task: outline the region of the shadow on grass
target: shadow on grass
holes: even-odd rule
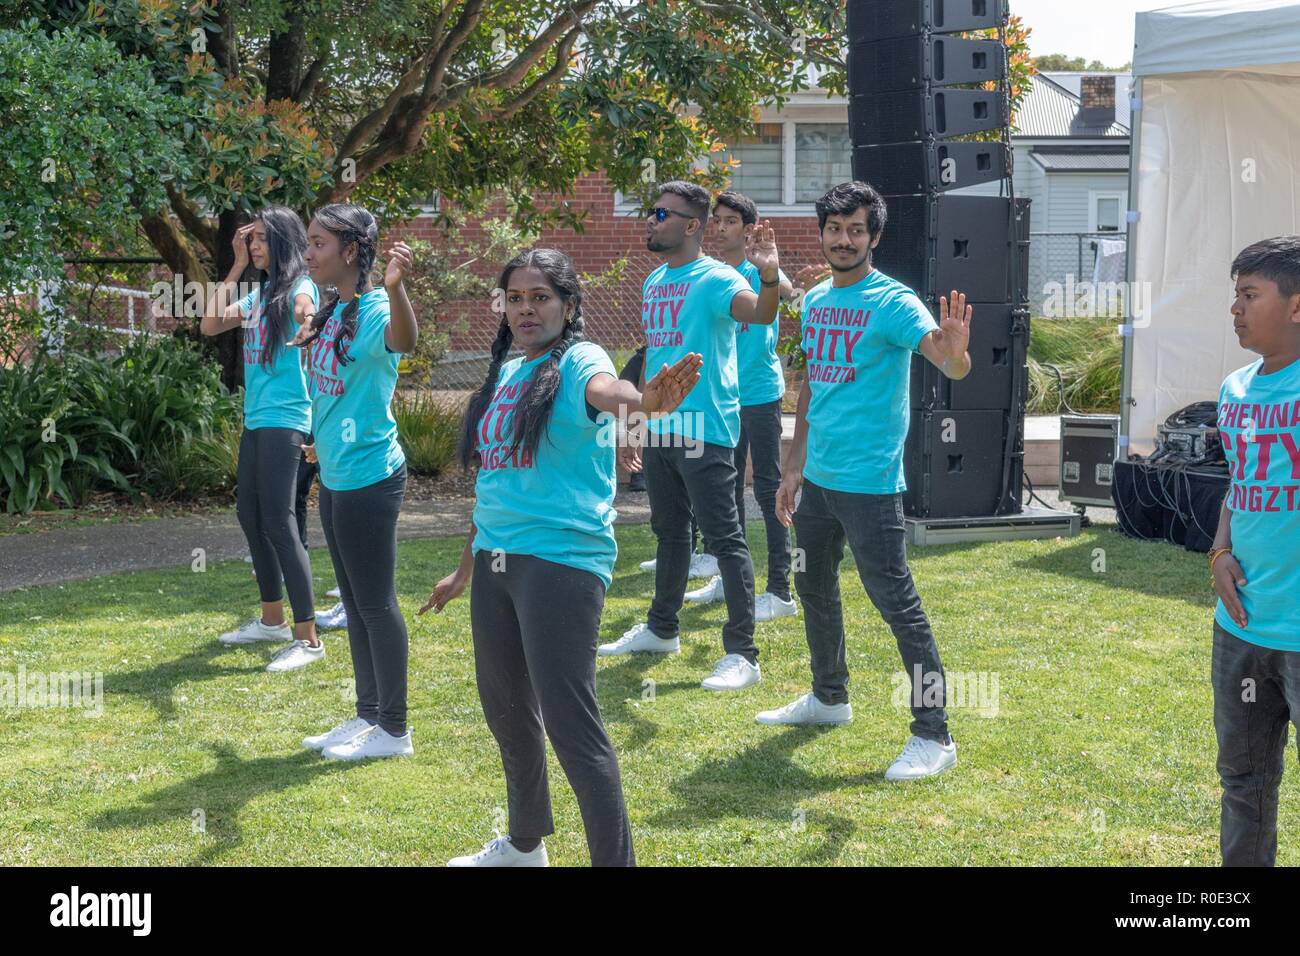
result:
[[[221,666],[215,659],[236,650],[210,639],[208,643],[179,658],[146,668],[123,672],[111,672],[105,676],[104,694],[109,698],[119,694],[138,696],[149,702],[161,720],[176,719],[174,695],[176,687],[183,683],[216,679],[236,675],[265,674],[265,665],[240,666]]]
[[[1203,556],[1164,542],[1144,542],[1128,538],[1117,531],[1106,530],[1090,537],[1039,555],[1017,561],[1015,567],[1154,596],[1167,597],[1208,608],[1213,605],[1207,583]],[[1094,570],[1103,566],[1097,562],[1104,560],[1104,571]]]
[[[325,760],[315,753],[306,751],[288,756],[269,756],[250,760],[242,758],[228,745],[208,744],[218,761],[217,767],[190,779],[146,794],[131,805],[103,812],[90,820],[89,825],[100,830],[129,829],[141,830],[158,825],[196,819],[195,810],[203,811],[204,832],[194,834],[196,844],[203,844],[201,849],[187,865],[210,865],[243,842],[243,834],[239,824],[239,814],[248,803],[263,794],[279,792],[307,784],[323,774],[342,772],[347,766]]]
[[[836,814],[804,811],[800,802],[809,796],[852,787],[887,786],[882,770],[855,774],[814,774],[797,765],[791,757],[798,748],[834,728],[826,727],[792,727],[730,757],[707,761],[671,785],[678,804],[661,810],[648,820],[654,826],[672,828],[709,826],[720,817],[733,816],[787,825],[802,838],[795,862],[810,864],[834,864],[858,825],[854,821]]]

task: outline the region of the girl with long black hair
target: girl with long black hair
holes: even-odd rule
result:
[[[329,758],[346,760],[411,755],[413,748],[407,717],[408,634],[395,593],[396,526],[405,491],[406,465],[391,407],[401,354],[413,350],[419,330],[402,279],[412,263],[411,249],[399,241],[389,250],[382,288],[372,288],[371,273],[376,257],[378,228],[373,215],[359,205],[337,203],[319,208],[308,227],[307,267],[317,284],[334,290],[298,336],[297,343],[309,347],[308,387],[313,402],[315,454],[320,466],[319,514],[346,612],[357,699],[356,717],[303,742]]]
[[[459,448],[462,465],[479,464],[472,528],[456,571],[439,581],[421,612],[441,608],[471,585],[470,605],[477,683],[484,714],[501,751],[508,793],[509,834],[490,841],[480,853],[451,860],[453,866],[547,866],[542,838],[554,830],[547,782],[545,740],[548,736],[579,802],[593,865],[633,865],[635,861],[617,762],[598,709],[595,687],[595,658],[600,619],[617,552],[613,531],[616,433],[610,417],[673,411],[699,379],[700,356],[692,353],[647,381],[644,392],[618,378],[607,352],[583,337],[582,290],[571,261],[561,251],[535,248],[507,263],[498,284],[505,303],[485,382],[469,402]],[[512,346],[523,348],[524,356],[505,361]]]
[[[215,335],[244,324],[244,427],[241,435],[237,473],[237,513],[248,542],[261,599],[262,613],[234,631],[219,635],[221,643],[290,642],[269,664],[270,672],[302,668],[326,655],[317,635],[310,563],[298,529],[295,494],[299,465],[313,424],[301,351],[289,344],[318,303],[318,293],[303,262],[308,240],[300,217],[288,208],[271,204],[237,232],[233,240],[235,260],[229,274],[210,296],[200,328],[205,335]],[[250,263],[260,272],[259,286],[237,301],[229,301],[231,292]],[[292,630],[284,619],[282,581],[295,616]]]

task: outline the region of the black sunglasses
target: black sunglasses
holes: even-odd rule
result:
[[[676,215],[689,219],[697,218],[695,216],[665,207],[657,206],[649,210],[648,216],[653,216],[657,222],[661,223],[665,221],[669,214]]]

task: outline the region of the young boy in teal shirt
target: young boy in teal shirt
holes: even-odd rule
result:
[[[1219,393],[1218,424],[1232,479],[1209,558],[1213,585],[1219,598],[1213,626],[1212,678],[1219,772],[1222,788],[1220,843],[1223,865],[1272,866],[1276,860],[1279,790],[1290,723],[1300,718],[1300,235],[1264,239],[1240,252],[1231,267],[1236,286],[1231,312],[1240,346],[1262,357],[1226,377]]]

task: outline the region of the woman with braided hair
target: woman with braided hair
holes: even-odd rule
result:
[[[320,288],[334,287],[321,308],[301,330],[294,343],[309,347],[308,385],[312,400],[316,458],[320,467],[319,512],[345,610],[357,694],[356,717],[303,743],[331,759],[402,756],[414,753],[406,721],[408,634],[395,594],[396,525],[405,490],[407,468],[390,407],[396,385],[400,355],[415,348],[418,327],[402,279],[412,262],[411,249],[399,241],[389,250],[382,289],[370,286],[379,230],[372,214],[356,204],[329,204],[318,210],[307,229],[308,247],[304,257],[311,276]]]
[[[479,464],[473,522],[458,569],[438,582],[420,613],[440,610],[468,586],[478,691],[485,716],[502,754],[509,805],[509,834],[490,841],[480,853],[451,860],[452,866],[546,866],[543,837],[554,831],[547,781],[545,740],[548,736],[579,803],[593,865],[635,865],[617,761],[601,720],[595,689],[595,661],[599,622],[616,557],[614,522],[616,421],[633,414],[659,415],[674,410],[699,379],[700,356],[692,353],[647,381],[643,394],[633,383],[619,379],[606,351],[583,337],[582,288],[569,257],[553,249],[534,249],[507,263],[498,282],[504,308],[485,382],[469,403],[459,448],[462,465]],[[524,356],[505,361],[512,346],[521,347]]]

